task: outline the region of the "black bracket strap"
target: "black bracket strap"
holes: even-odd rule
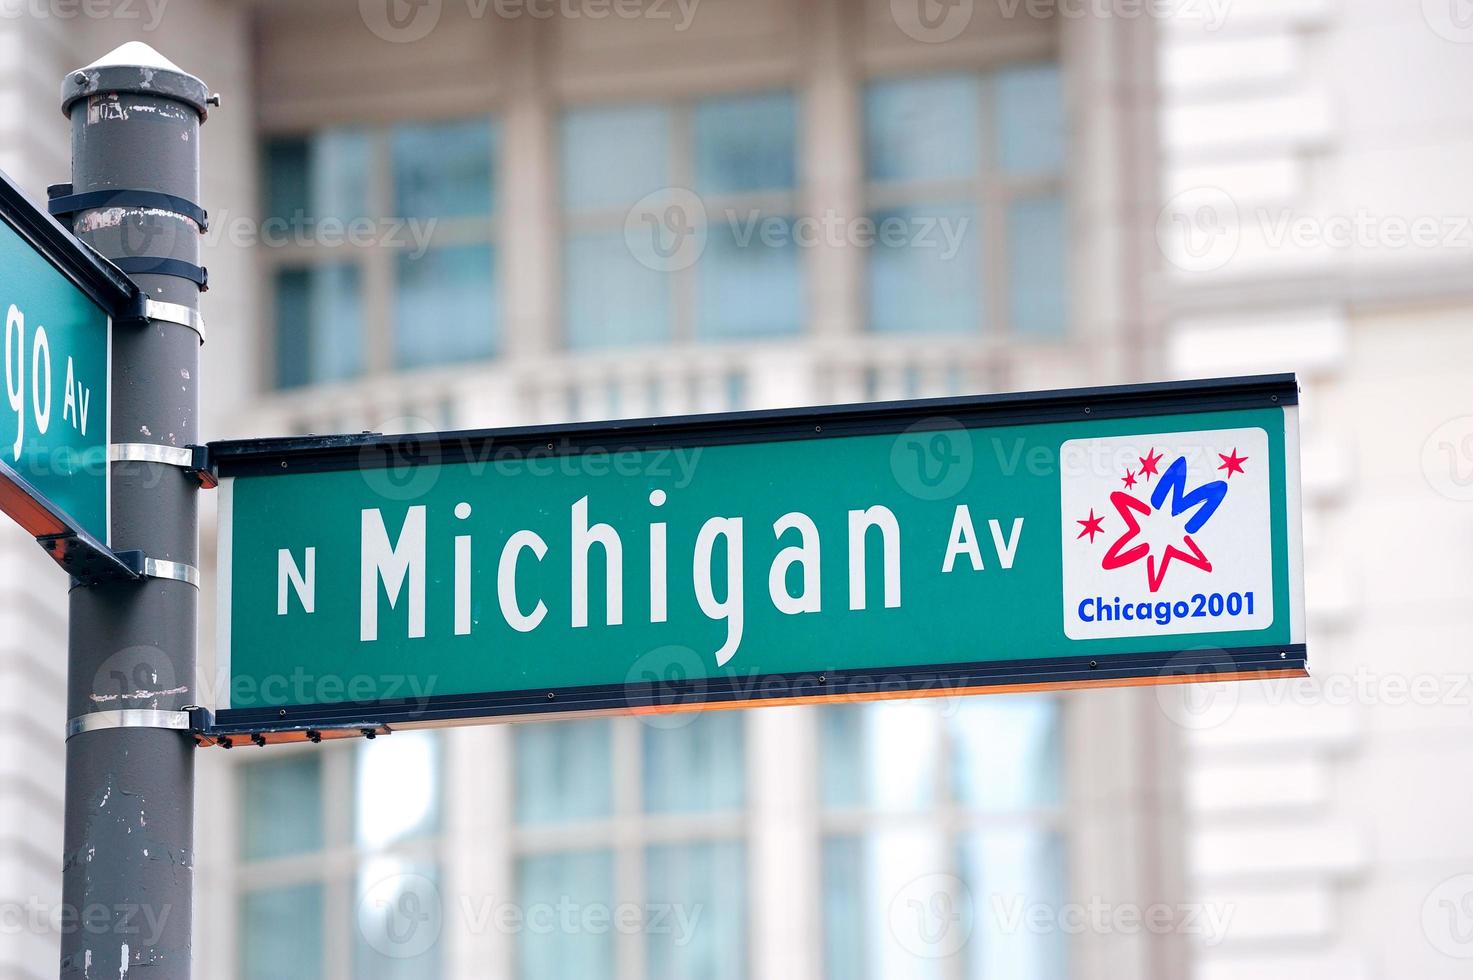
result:
[[[199,482],[202,489],[214,489],[218,487],[219,479],[210,456],[208,446],[192,444],[186,447],[191,451],[191,465],[188,472]]]
[[[201,291],[208,291],[208,270],[204,267],[178,259],[154,256],[131,256],[112,259],[113,264],[123,272],[131,275],[146,274],[172,276],[188,279],[199,285]]]
[[[194,202],[184,198],[156,191],[132,189],[111,189],[74,194],[70,193],[71,185],[57,185],[49,190],[61,193],[49,198],[48,209],[53,216],[68,217],[84,210],[114,207],[135,207],[156,208],[185,216],[195,222],[202,233],[208,230],[208,212]]]

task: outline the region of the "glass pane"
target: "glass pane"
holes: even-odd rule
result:
[[[645,928],[648,962],[647,977],[677,980],[736,980],[746,975],[746,873],[744,849],[738,842],[654,846],[648,849],[646,870],[649,919]]]
[[[241,857],[249,861],[286,857],[321,850],[324,843],[321,777],[322,765],[320,754],[301,754],[267,761],[254,761],[242,767],[239,788],[243,809],[241,843]]]
[[[355,752],[355,841],[366,849],[375,850],[406,839],[433,835],[439,831],[442,788],[441,740],[434,732],[400,732],[392,738],[357,742]]]
[[[1066,143],[1066,123],[1061,78],[1057,65],[1036,65],[1000,72],[996,77],[996,97],[998,124],[999,166],[1012,173],[1054,173],[1063,171]]]
[[[516,727],[516,816],[521,823],[556,823],[607,817],[612,813],[611,724],[606,718],[582,721],[550,722]]]
[[[946,718],[953,768],[953,792],[959,803],[990,810],[1014,810],[1055,805],[1061,800],[1060,703],[1054,699],[1039,697],[988,697],[960,701]]]
[[[445,926],[447,910],[440,888],[438,871],[434,866],[391,858],[377,858],[366,863],[358,873],[352,918],[354,980],[434,980],[442,975],[443,947],[447,940]]]
[[[314,275],[311,269],[280,269],[275,274],[273,296],[274,300],[276,383],[278,387],[285,388],[307,384],[313,380],[312,347],[312,299]]]
[[[982,228],[973,207],[966,205],[917,205],[873,213],[876,232],[875,244],[870,248],[869,315],[871,330],[886,333],[954,333],[979,331],[983,320],[983,285],[979,279]]]
[[[866,968],[865,943],[870,927],[864,916],[864,904],[862,900],[862,849],[858,838],[844,837],[825,839],[822,852],[822,903],[824,976],[836,980],[865,980],[870,974]]]
[[[927,703],[898,701],[869,704],[825,706],[821,718],[822,788],[824,805],[832,807],[866,806],[889,811],[911,811],[929,808],[936,801],[941,741],[936,706]]]
[[[696,715],[687,726],[671,728],[643,727],[644,804],[648,811],[654,813],[730,811],[741,808],[745,795],[745,756],[743,715],[738,711],[711,711]]]
[[[794,238],[793,218],[766,215],[753,211],[717,221],[710,229],[706,248],[698,264],[699,315],[698,336],[709,339],[735,339],[797,333],[801,325],[803,298],[800,250]]]
[[[719,194],[790,189],[796,185],[796,101],[792,94],[783,92],[703,101],[695,107],[693,115],[697,191],[703,194]]]
[[[666,108],[650,106],[571,110],[562,120],[562,171],[563,203],[564,209],[628,208],[645,195],[669,184],[669,112]]]
[[[454,217],[490,215],[494,208],[493,159],[495,150],[493,126],[487,118],[397,126],[392,133],[395,203],[395,217],[407,218]]]
[[[368,214],[368,168],[371,155],[368,136],[360,130],[324,130],[310,136],[276,139],[267,143],[265,158],[266,163],[265,190],[267,216],[283,219],[290,223],[307,222],[329,217],[347,221]]]
[[[319,264],[308,267],[279,269],[275,275],[276,377],[279,388],[347,379],[360,374],[363,368],[363,322],[359,267],[351,264]]]
[[[268,141],[265,145],[265,172],[264,189],[266,217],[290,219],[299,214],[305,218],[308,214],[311,201],[312,167],[310,140],[306,138],[281,138]]]
[[[395,313],[395,364],[405,368],[485,359],[494,353],[499,333],[500,299],[494,249],[488,244],[431,249],[418,257],[402,253],[398,259]]]
[[[598,980],[615,976],[615,948],[620,910],[614,904],[612,855],[602,852],[539,855],[524,858],[518,862],[518,904],[522,920],[514,925],[517,934],[518,976],[522,980]]]
[[[829,807],[854,807],[862,805],[868,795],[865,775],[864,714],[866,706],[857,704],[833,704],[819,708],[820,770],[820,789],[822,802]]]
[[[1019,334],[1038,337],[1056,337],[1066,332],[1068,316],[1068,266],[1066,212],[1063,200],[1057,197],[1014,201],[1009,207],[1007,221],[1010,304],[1013,330]]]
[[[298,886],[245,893],[241,901],[239,947],[241,980],[317,980],[324,975],[322,926],[324,901],[323,887],[319,884],[305,884]]]
[[[979,107],[979,84],[976,78],[960,74],[877,82],[868,86],[865,96],[867,172],[874,181],[912,181],[968,178],[976,176],[980,168]]]
[[[1064,844],[1057,835],[1036,829],[1019,828],[969,834],[961,849],[962,874],[971,895],[984,902],[989,913],[977,917],[977,933],[966,946],[968,980],[1008,980],[1015,977],[1067,977],[1068,930],[1077,929],[1077,920],[1037,919],[1032,915],[1042,908],[1057,916],[1066,899]]]
[[[935,980],[954,975],[949,966],[972,937],[976,916],[972,899],[961,879],[951,873],[946,836],[937,829],[905,828],[825,841],[823,849],[825,976],[837,980],[902,977],[912,980]],[[1049,974],[1018,974],[1022,976],[1054,976]]]
[[[671,298],[669,277],[664,273],[648,267],[636,260],[628,247],[623,232],[575,235],[565,241],[565,314],[568,345],[573,348],[595,348],[666,342],[671,338]]]

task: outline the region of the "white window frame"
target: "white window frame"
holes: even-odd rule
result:
[[[293,240],[276,247],[256,247],[261,278],[262,316],[269,326],[263,337],[261,375],[269,392],[284,393],[336,384],[356,384],[372,378],[437,370],[440,365],[401,369],[395,365],[395,319],[398,259],[406,248],[356,247],[349,243],[329,245],[313,240],[302,242]],[[277,342],[282,325],[277,322],[275,283],[278,272],[337,264],[352,265],[358,269],[362,308],[362,370],[359,375],[333,382],[309,382],[301,387],[280,387],[277,372]],[[316,129],[267,132],[261,135],[263,151],[271,141],[305,139],[336,129],[362,132],[369,146],[365,215],[382,231],[391,230],[384,223],[405,220],[397,211],[394,199],[393,131],[400,125],[427,125],[484,120],[493,132],[491,169],[493,190],[501,186],[504,133],[498,113],[494,111],[445,117],[412,117],[379,124],[325,125]],[[503,237],[500,195],[493,195],[490,216],[435,217],[430,251],[466,245],[488,246],[499,264]],[[413,245],[406,227],[400,227],[397,234],[407,248]],[[487,360],[494,360],[506,346],[505,336],[496,339],[497,348]],[[270,181],[264,151],[261,167],[263,189]],[[263,222],[279,216],[266,214],[263,192]],[[508,329],[504,309],[499,321]]]
[[[804,114],[802,91],[789,86],[766,86],[705,93],[671,99],[565,104],[559,108],[557,159],[561,160],[561,121],[570,112],[652,108],[667,112],[669,123],[667,155],[668,187],[695,191],[696,178],[694,120],[696,108],[705,101],[781,94],[791,97],[795,102],[794,160],[795,185],[786,191],[761,191],[699,195],[706,212],[708,235],[714,218],[731,210],[742,215],[753,211],[765,216],[801,217],[804,178],[801,157]],[[574,352],[612,351],[638,349],[617,344],[573,348],[567,315],[562,299],[566,294],[566,243],[574,236],[585,234],[623,234],[627,217],[638,201],[628,201],[616,207],[573,209],[561,200],[562,179],[559,171],[558,187],[560,224],[558,243],[561,289],[559,294],[557,327],[564,349]],[[650,342],[652,347],[691,347],[703,344],[742,343],[740,338],[702,338],[698,321],[698,262],[667,273],[671,337]],[[799,308],[795,332],[754,338],[755,342],[802,337],[809,311]],[[806,282],[807,272],[799,255],[799,276]]]
[[[751,788],[747,769],[743,774],[742,804],[737,810],[696,813],[649,813],[644,810],[643,739],[649,723],[633,717],[609,718],[612,812],[607,818],[541,825],[520,824],[512,817],[509,858],[513,883],[521,860],[527,857],[581,852],[612,853],[614,870],[613,901],[646,908],[646,851],[651,846],[667,844],[704,844],[734,842],[749,848]],[[615,943],[614,980],[639,980],[647,975],[647,937],[642,933],[612,931]],[[749,749],[747,718],[740,724],[744,760]],[[515,795],[516,774],[514,762],[507,793]],[[654,719],[656,728],[665,728],[664,719]],[[743,890],[750,909],[750,888]],[[517,892],[514,884],[509,901],[514,901]],[[750,934],[742,939],[750,947]]]
[[[235,867],[233,914],[239,916],[247,896],[255,892],[311,884],[322,884],[324,899],[322,914],[323,971],[320,980],[353,980],[359,869],[377,858],[394,858],[438,868],[442,883],[447,860],[446,817],[451,789],[446,776],[449,770],[446,741],[441,738],[437,747],[440,828],[437,834],[397,842],[377,851],[364,848],[355,843],[354,824],[356,754],[362,743],[354,739],[332,744],[277,745],[262,751],[261,755],[236,764],[233,772],[237,798],[243,788],[246,768],[313,752],[321,759],[322,850],[270,859],[247,859],[241,852],[243,826],[234,847]],[[239,974],[248,937],[238,934],[231,962],[232,977]],[[441,949],[441,962],[449,965],[448,951]]]
[[[966,233],[980,233],[977,273],[983,319],[972,326],[972,333],[998,344],[1064,344],[1072,339],[1072,325],[1068,318],[1058,336],[1031,336],[1018,332],[1011,316],[1011,290],[1007,221],[1010,207],[1017,202],[1043,198],[1062,199],[1067,215],[1069,207],[1066,178],[1067,164],[1056,173],[1014,174],[1003,170],[998,154],[997,77],[1005,71],[1033,66],[1063,68],[1057,58],[1032,57],[993,63],[969,70],[913,70],[866,77],[861,88],[861,126],[867,133],[868,119],[864,118],[863,95],[872,85],[949,76],[970,77],[978,84],[978,172],[967,177],[934,180],[878,181],[870,177],[867,159],[863,160],[866,214],[902,207],[957,203],[973,207],[976,227]],[[896,338],[928,336],[924,330],[893,332],[876,330],[866,301],[861,328],[867,335]],[[1073,263],[1072,250],[1066,249],[1065,270]],[[948,337],[963,335],[947,330],[940,335]]]

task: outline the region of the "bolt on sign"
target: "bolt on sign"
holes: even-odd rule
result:
[[[224,442],[209,447],[221,480],[218,651],[225,681],[215,728],[245,733],[346,729],[587,711],[655,712],[696,706],[936,695],[1305,674],[1296,379],[1281,376],[498,431]]]
[[[89,554],[101,553],[109,538],[109,485],[108,462],[111,334],[114,316],[138,300],[136,288],[124,275],[91,252],[48,215],[30,203],[7,177],[0,173],[0,314],[3,318],[3,397],[0,401],[0,508],[40,540],[75,573],[83,570],[86,558],[76,565],[78,541]]]

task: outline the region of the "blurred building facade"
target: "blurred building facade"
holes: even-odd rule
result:
[[[1443,253],[1326,247],[1291,256],[1259,205],[1328,219],[1368,207],[1394,215],[1473,213],[1456,176],[1470,158],[1464,107],[1418,94],[1469,75],[1467,52],[1421,15],[1346,3],[1196,5],[1169,19],[1083,5],[746,0],[626,3],[175,2],[65,18],[50,6],[0,23],[0,166],[38,197],[67,171],[67,131],[56,105],[60,77],[122,40],[143,38],[226,95],[205,129],[204,202],[211,212],[207,430],[212,437],[525,424],[1296,369],[1304,375],[1312,663],[1342,674],[1413,645],[1422,670],[1453,672],[1470,589],[1466,553],[1416,573],[1360,582],[1385,512],[1409,506],[1425,514],[1409,533],[1427,546],[1469,516],[1427,484],[1418,454],[1428,433],[1465,410],[1467,280]],[[1400,713],[1307,690],[1240,686],[1184,699],[1145,691],[709,713],[665,722],[620,719],[402,734],[360,745],[204,753],[200,761],[196,972],[209,977],[1080,977],[1455,976],[1459,965],[1424,935],[1423,895],[1472,862],[1464,812],[1420,813],[1441,774],[1467,763],[1468,712]],[[0,903],[54,905],[59,891],[64,588],[35,546],[14,532],[3,537],[0,672]],[[0,934],[0,978],[54,973],[55,935],[23,929]],[[1395,95],[1369,92],[1365,63],[1402,76]],[[1169,910],[1167,930],[1120,923],[1155,906]],[[1385,387],[1413,388],[1405,414],[1380,409]],[[1399,802],[1376,791],[1392,775],[1416,781]],[[1411,645],[1393,623],[1411,609],[1423,640]],[[201,649],[208,668],[212,593],[205,589]]]

